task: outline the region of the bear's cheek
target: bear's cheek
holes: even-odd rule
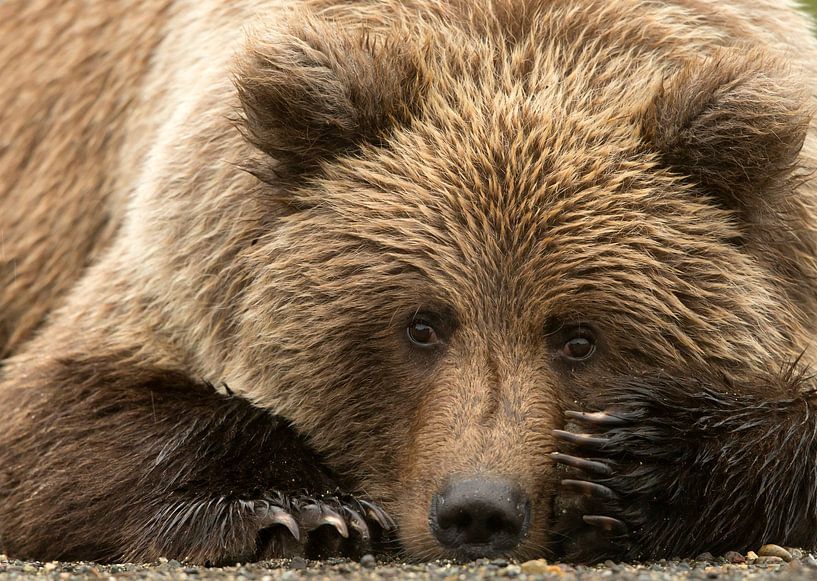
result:
[[[407,445],[400,447],[399,467],[389,508],[398,522],[401,543],[410,554],[427,558],[470,557],[460,546],[448,544],[436,523],[438,502],[454,490],[461,486],[477,488],[477,493],[487,495],[484,502],[492,503],[490,487],[497,483],[514,490],[518,497],[514,502],[527,514],[518,545],[508,548],[501,544],[495,553],[522,557],[536,554],[547,541],[551,517],[551,507],[556,488],[556,479],[549,453],[554,450],[550,431],[557,426],[559,411],[551,389],[552,381],[538,370],[519,365],[512,372],[490,375],[479,365],[468,366],[459,363],[439,372],[427,389],[413,419]]]

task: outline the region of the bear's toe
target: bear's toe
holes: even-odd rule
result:
[[[304,555],[310,558],[324,558],[333,556],[356,557],[371,549],[373,545],[384,541],[387,535],[395,529],[395,523],[381,508],[372,503],[349,496],[339,497],[316,498],[308,496],[296,496],[285,499],[281,498],[277,504],[266,501],[257,501],[256,512],[259,516],[259,558],[266,559]]]

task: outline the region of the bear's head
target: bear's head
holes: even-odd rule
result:
[[[243,293],[234,352],[247,374],[241,379],[248,397],[291,418],[351,484],[388,508],[398,521],[400,540],[408,555],[417,558],[538,555],[555,548],[553,504],[557,486],[552,429],[562,427],[565,408],[590,408],[610,378],[664,368],[711,366],[734,379],[798,355],[816,308],[806,286],[817,273],[811,209],[798,191],[803,179],[797,160],[809,123],[807,102],[783,65],[759,51],[723,48],[693,59],[658,44],[645,51],[609,42],[609,27],[578,34],[564,13],[558,27],[551,18],[472,14],[465,24],[447,16],[371,21],[363,29],[332,18],[299,14],[287,24],[253,38],[237,73],[244,135],[259,151],[246,165],[259,179],[274,226],[255,241],[246,258],[254,277]],[[513,25],[481,26],[490,18],[516,19]]]

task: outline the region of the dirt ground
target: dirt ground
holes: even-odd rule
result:
[[[542,560],[519,563],[502,559],[478,561],[466,564],[443,562],[411,564],[377,560],[367,555],[359,562],[336,559],[314,562],[297,559],[265,562],[221,568],[190,567],[173,560],[150,564],[99,565],[92,563],[29,562],[12,560],[0,554],[0,580],[47,579],[66,581],[77,579],[154,579],[264,581],[285,581],[335,579],[368,580],[387,580],[408,579],[442,581],[465,581],[497,577],[528,581],[543,579],[558,579],[566,581],[584,579],[633,580],[637,581],[703,579],[746,580],[779,578],[786,579],[817,579],[817,558],[812,554],[790,549],[782,557],[732,554],[717,558],[707,554],[693,560],[677,560],[638,564],[622,564],[610,562],[590,567],[553,563]]]

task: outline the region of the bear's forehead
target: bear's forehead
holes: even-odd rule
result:
[[[390,230],[401,245],[410,246],[412,229],[442,243],[469,244],[484,250],[490,241],[502,257],[528,260],[566,246],[586,250],[598,245],[628,245],[628,241],[650,246],[695,247],[699,238],[710,238],[715,227],[723,239],[737,236],[730,213],[717,207],[660,166],[653,155],[644,153],[631,141],[629,128],[608,139],[557,136],[545,128],[524,133],[499,124],[486,136],[432,129],[403,131],[385,148],[371,148],[336,165],[320,183],[324,205],[345,217],[350,230],[365,234],[371,227],[386,235]]]
[[[522,243],[546,239],[554,227],[575,223],[587,244],[596,237],[609,239],[605,230],[643,226],[646,216],[664,211],[656,208],[666,201],[662,194],[677,184],[662,168],[654,156],[644,151],[635,117],[642,100],[627,97],[632,86],[617,83],[588,88],[585,74],[566,75],[552,63],[530,63],[510,57],[497,62],[490,51],[478,51],[478,61],[499,69],[479,76],[439,72],[410,123],[396,127],[376,145],[368,145],[331,167],[326,180],[329,203],[340,207],[366,205],[379,212],[421,220],[436,218],[456,227],[457,236],[472,230],[479,236],[490,234],[500,239],[504,253],[514,252]]]
[[[391,146],[386,152],[373,149],[334,168],[322,182],[323,210],[329,212],[330,237],[338,231],[398,260],[431,272],[440,284],[453,285],[464,303],[481,301],[488,295],[541,302],[557,302],[581,292],[586,300],[609,304],[614,299],[626,300],[638,289],[667,302],[666,295],[692,292],[692,285],[707,284],[706,276],[687,282],[684,273],[712,271],[714,281],[744,259],[724,241],[738,236],[729,214],[684,188],[683,184],[646,158],[625,154],[617,144],[598,142],[581,152],[528,156],[523,136],[504,148],[476,141],[462,145],[451,143],[447,152],[441,141],[424,141],[408,134],[399,139],[406,147]]]

